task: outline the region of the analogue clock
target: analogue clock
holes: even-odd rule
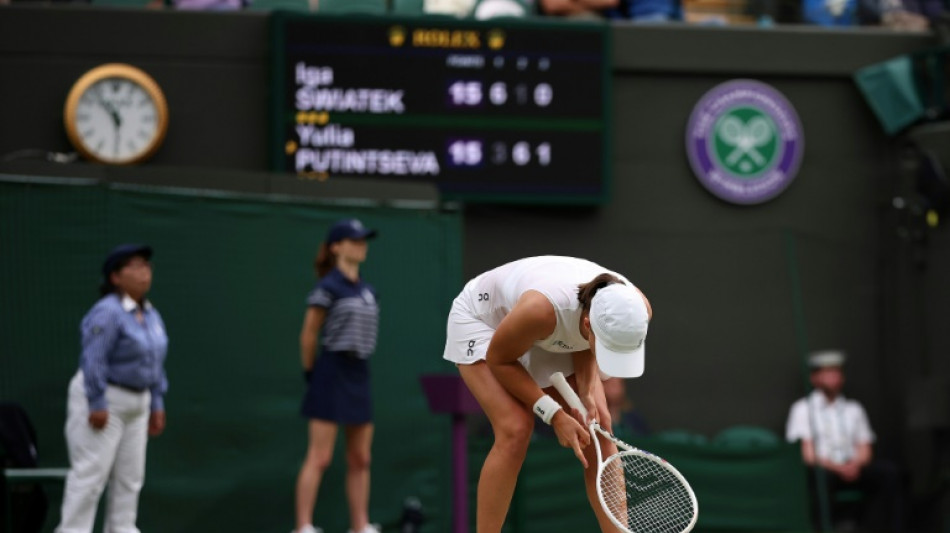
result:
[[[76,81],[69,92],[64,109],[64,123],[70,141],[83,156],[94,161],[110,164],[131,164],[140,162],[153,155],[160,146],[165,136],[168,124],[168,113],[166,100],[159,86],[148,74],[131,65],[112,63],[99,66],[87,72]]]

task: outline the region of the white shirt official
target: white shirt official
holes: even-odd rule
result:
[[[802,440],[811,440],[814,444],[817,456],[836,464],[846,463],[853,457],[856,447],[860,444],[873,443],[876,437],[871,427],[864,409],[860,403],[840,395],[830,403],[822,392],[816,390],[806,397],[800,399],[791,406],[786,428],[786,438],[790,443]]]

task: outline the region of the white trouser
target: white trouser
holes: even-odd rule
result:
[[[137,393],[110,385],[106,391],[109,417],[107,425],[99,431],[91,427],[88,420],[89,412],[82,371],[74,376],[69,385],[65,433],[71,468],[67,477],[63,497],[61,521],[55,533],[91,533],[100,496],[107,483],[109,487],[104,528],[104,533],[139,533],[136,524],[138,499],[144,480],[148,424],[150,412],[150,395],[148,391]]]

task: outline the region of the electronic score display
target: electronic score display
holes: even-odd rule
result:
[[[276,170],[292,172],[307,180],[343,176],[431,182],[437,185],[444,199],[487,202],[594,204],[605,201],[608,183],[608,27],[601,23],[506,21],[461,21],[442,17],[426,18],[356,17],[275,13],[273,26],[274,60],[273,160]]]

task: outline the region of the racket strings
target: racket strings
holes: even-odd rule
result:
[[[638,533],[680,533],[693,521],[694,509],[691,493],[675,475],[653,460],[636,454],[625,454],[610,460],[606,465],[598,481],[604,501],[609,511],[620,523],[625,524],[630,531]]]

